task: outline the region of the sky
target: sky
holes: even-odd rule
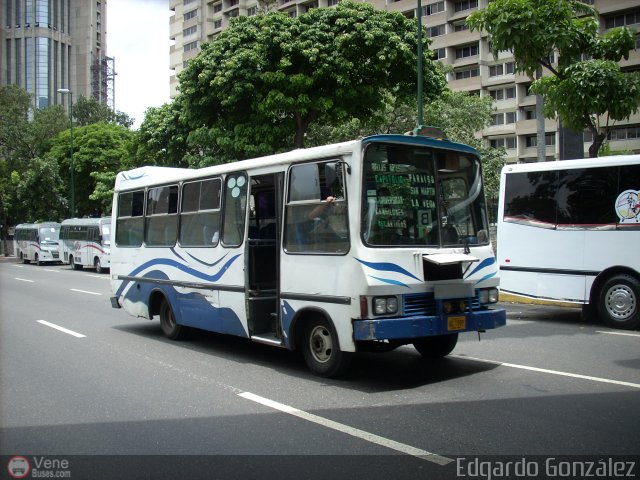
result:
[[[124,112],[135,120],[132,128],[138,128],[144,118],[144,113],[147,108],[160,106],[169,101],[169,80],[170,76],[169,59],[170,42],[169,37],[169,0],[107,0],[107,55],[114,58],[114,64],[116,73],[114,87],[115,110]]]

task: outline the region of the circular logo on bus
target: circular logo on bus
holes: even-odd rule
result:
[[[77,251],[81,250],[81,245],[79,241],[76,241],[74,244],[74,250]]]
[[[28,459],[22,456],[13,456],[9,461],[7,465],[7,469],[9,474],[12,478],[21,479],[27,477],[30,471],[30,465]]]
[[[617,214],[620,219],[620,223],[640,223],[640,205],[639,192],[635,190],[626,190],[619,195],[616,200],[615,209]]]

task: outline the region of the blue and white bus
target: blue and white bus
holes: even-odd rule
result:
[[[110,268],[110,240],[111,218],[106,216],[101,218],[76,218],[63,220],[60,231],[60,254],[62,262],[71,266],[75,271],[85,267],[94,267],[97,273],[101,273]]]
[[[472,147],[440,139],[406,135],[375,135],[358,140],[193,170],[149,166],[117,174],[112,213],[113,243],[111,253],[112,305],[140,318],[158,317],[165,336],[177,340],[191,327],[240,336],[262,343],[302,351],[309,369],[320,376],[333,376],[343,371],[355,351],[392,349],[410,343],[425,357],[443,357],[454,349],[459,333],[482,331],[505,325],[505,310],[490,308],[497,300],[498,270],[491,246],[479,155]]]
[[[27,223],[20,224],[15,227],[14,242],[14,250],[16,255],[23,263],[27,264],[33,261],[38,265],[45,263],[55,263],[59,262],[59,251],[58,242],[60,227],[60,223],[54,222],[42,222],[40,223]]]

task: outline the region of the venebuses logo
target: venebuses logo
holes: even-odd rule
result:
[[[20,479],[24,478],[29,474],[30,470],[30,465],[28,459],[22,456],[13,456],[9,461],[7,465],[7,469],[9,474],[12,478]]]

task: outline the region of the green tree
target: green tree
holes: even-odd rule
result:
[[[135,154],[137,166],[147,164],[176,167],[184,167],[188,165],[184,158],[188,151],[188,143],[189,129],[182,120],[179,102],[175,101],[158,107],[150,107],[145,112],[145,117],[138,131],[135,143],[137,149]]]
[[[106,105],[93,98],[87,98],[81,95],[73,105],[73,118],[78,127],[100,122],[115,123],[123,126],[129,128],[133,125],[134,119],[130,118],[126,113],[119,111],[115,111]]]
[[[113,175],[122,168],[123,160],[129,157],[130,144],[133,140],[134,133],[123,126],[112,123],[106,123],[102,122],[74,128],[73,133],[73,167],[75,183],[75,204],[77,216],[92,215],[98,215],[109,210],[110,200],[109,191],[114,185],[104,185],[99,183],[110,179],[109,174]],[[60,174],[66,181],[70,176],[72,165],[69,153],[70,141],[70,130],[65,130],[54,141],[48,156],[59,164]],[[68,186],[64,197],[69,198]]]
[[[333,8],[317,8],[293,19],[284,13],[270,13],[237,19],[212,42],[204,45],[199,55],[190,62],[180,75],[180,86],[185,115],[193,130],[204,127],[214,130],[207,138],[216,142],[214,147],[231,152],[239,158],[303,146],[305,134],[314,122],[324,124],[343,123],[348,119],[366,119],[383,105],[386,92],[393,92],[397,96],[414,96],[416,87],[416,23],[399,13],[376,10],[370,5],[346,1]],[[428,96],[435,96],[445,87],[445,79],[440,67],[430,60],[425,48],[424,89]]]
[[[9,85],[0,88],[0,224],[9,225],[33,219],[32,215],[37,215],[50,207],[54,215],[59,205],[57,197],[59,188],[56,178],[56,164],[47,161],[43,158],[50,147],[52,139],[61,131],[69,127],[69,120],[61,106],[53,106],[39,110],[34,110],[30,95],[19,86]],[[35,174],[44,176],[40,180],[33,178]],[[33,187],[33,193],[29,195],[29,187]],[[48,191],[50,195],[43,195],[39,193]]]
[[[518,70],[532,76],[539,69],[544,67],[551,74],[533,82],[532,91],[545,97],[544,115],[549,118],[558,116],[564,125],[577,131],[588,130],[593,134],[593,142],[589,149],[590,156],[596,156],[613,123],[628,118],[637,111],[640,103],[640,73],[622,73],[618,63],[623,58],[628,58],[629,51],[634,48],[634,34],[628,28],[616,28],[600,35],[597,13],[595,9],[577,0],[496,0],[468,17],[467,23],[471,28],[486,31],[495,57],[501,51],[512,51]],[[557,64],[551,62],[555,52],[559,54]]]
[[[55,159],[35,157],[29,163],[29,168],[19,176],[15,171],[12,179],[16,194],[16,209],[19,213],[20,222],[34,222],[50,220],[56,221],[64,218],[67,207],[67,202],[65,196],[65,185],[59,174],[58,166]]]

